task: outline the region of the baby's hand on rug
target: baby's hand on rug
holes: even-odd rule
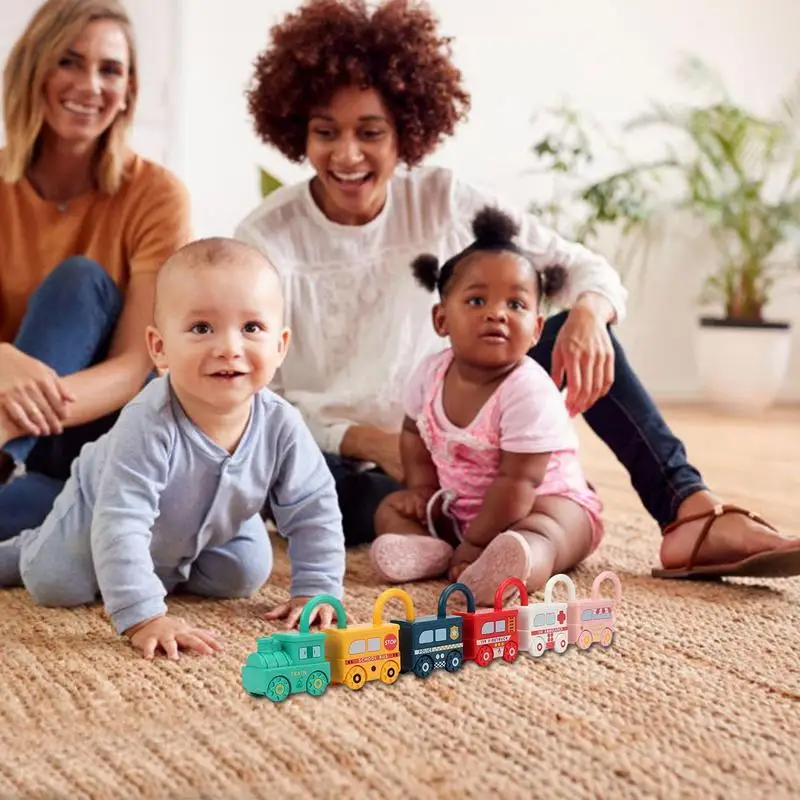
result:
[[[222,650],[222,646],[211,631],[193,627],[180,618],[170,617],[166,615],[142,622],[125,632],[134,647],[141,650],[146,659],[152,659],[157,649],[161,648],[170,660],[179,660],[179,648],[190,650],[203,655],[209,655],[216,651]]]
[[[265,619],[274,620],[286,618],[285,629],[292,629],[298,625],[304,607],[311,597],[296,596],[265,614]],[[309,620],[309,626],[313,624],[318,617],[320,628],[332,625],[337,615],[333,608],[326,604],[320,604],[312,610]]]
[[[479,547],[468,542],[464,541],[459,544],[454,550],[451,559],[448,577],[451,582],[457,581],[462,572],[467,566],[475,561],[482,553],[484,548]]]

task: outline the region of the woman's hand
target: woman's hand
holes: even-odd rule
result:
[[[134,647],[141,650],[146,659],[153,659],[157,649],[161,648],[170,660],[179,660],[179,648],[193,651],[199,654],[207,655],[223,649],[211,631],[196,628],[188,624],[182,619],[165,615],[144,621],[126,632]]]
[[[576,305],[570,312],[556,339],[552,360],[551,376],[560,390],[566,375],[567,391],[566,405],[570,415],[575,416],[584,412],[609,391],[614,381],[614,351],[610,336],[603,318],[593,309],[587,306]]]
[[[22,352],[11,344],[0,344],[0,406],[12,421],[25,434],[37,436],[60,434],[63,430],[62,422],[66,416],[66,404],[76,399],[65,387],[56,372],[40,361]]]

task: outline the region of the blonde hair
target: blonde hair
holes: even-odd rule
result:
[[[137,94],[136,47],[130,18],[119,0],[47,0],[32,17],[26,29],[13,46],[3,73],[3,109],[7,143],[0,166],[0,179],[10,182],[20,181],[34,157],[44,117],[44,83],[71,43],[90,22],[104,19],[116,22],[124,32],[129,48],[129,75],[126,106],[100,138],[96,160],[96,180],[101,190],[108,193],[116,192],[122,181],[128,129],[134,113]]]

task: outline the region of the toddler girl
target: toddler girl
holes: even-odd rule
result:
[[[469,586],[479,604],[491,604],[497,585],[508,576],[518,577],[532,592],[542,587],[551,575],[573,568],[596,549],[602,537],[601,502],[583,476],[577,454],[578,444],[563,398],[548,373],[526,354],[540,336],[544,319],[540,312],[541,298],[553,296],[562,288],[566,272],[559,266],[539,272],[513,239],[518,232],[515,222],[499,210],[487,206],[473,219],[474,242],[440,267],[435,256],[422,255],[412,263],[418,282],[441,297],[433,312],[433,325],[440,336],[449,338],[451,346],[423,361],[410,379],[405,398],[406,416],[400,441],[407,489],[388,496],[376,512],[376,538],[371,550],[373,564],[384,580],[397,583],[436,577],[444,574]]]

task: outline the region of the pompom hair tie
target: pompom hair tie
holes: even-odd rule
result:
[[[495,206],[486,206],[477,212],[472,222],[472,231],[475,237],[472,243],[440,265],[438,258],[431,254],[422,254],[412,261],[412,270],[417,282],[430,293],[437,290],[442,298],[458,264],[470,254],[478,252],[510,252],[523,258],[530,264],[535,276],[536,287],[540,295],[552,297],[559,293],[566,284],[566,269],[561,265],[554,265],[538,270],[530,255],[514,241],[520,232],[520,225],[508,214]]]
[[[417,281],[421,286],[432,293],[437,287],[440,275],[440,270],[438,258],[434,255],[430,254],[422,254],[415,259],[412,263],[412,270]]]
[[[487,206],[478,212],[472,222],[472,229],[475,239],[476,249],[497,247],[517,250],[514,240],[520,231],[519,225],[507,214],[495,207]]]

